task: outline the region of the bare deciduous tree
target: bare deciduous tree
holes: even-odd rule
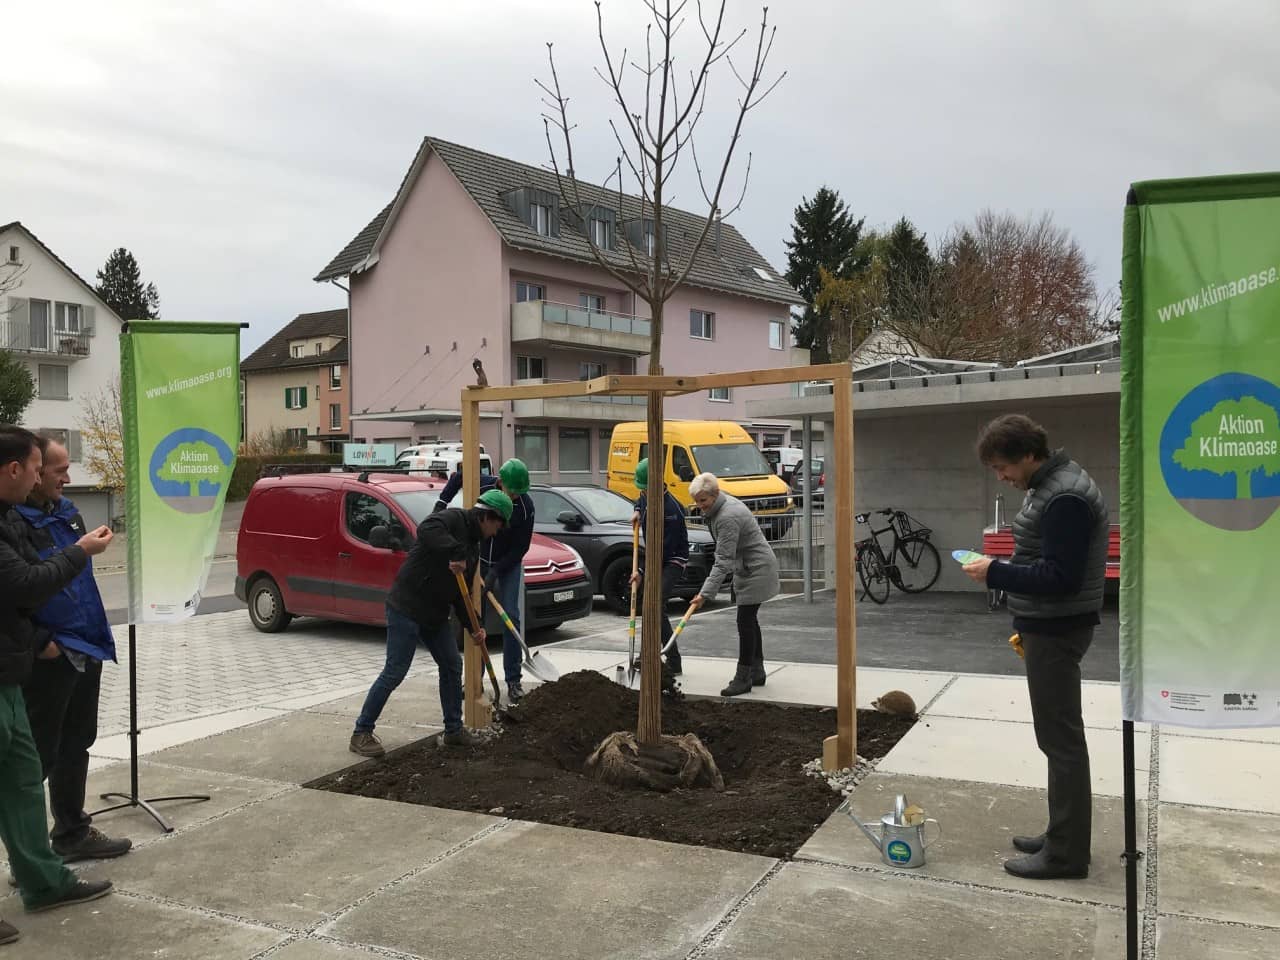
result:
[[[105,386],[86,397],[79,422],[83,447],[84,467],[98,478],[100,487],[122,494],[126,487],[126,471],[123,447],[123,429],[119,378],[115,377]]]
[[[766,6],[753,47],[742,42],[749,36],[745,29],[730,37],[725,28],[725,1],[710,5],[715,15],[709,17],[699,0],[689,14],[690,0],[639,0],[650,13],[641,57],[633,57],[626,47],[618,52],[606,39],[601,2],[596,1],[597,31],[604,67],[595,71],[606,86],[619,113],[608,122],[619,152],[603,191],[582,182],[576,166],[569,97],[563,92],[552,45],[548,44],[549,82],[536,81],[545,96],[544,131],[563,203],[583,224],[593,260],[649,307],[650,320],[649,376],[662,375],[661,348],[665,303],[689,277],[719,220],[740,208],[750,178],[749,153],[736,201],[727,206],[723,200],[746,117],[786,75],[766,82],[765,71],[776,29],[769,26]],[[708,151],[699,149],[699,128],[707,107],[709,78],[723,64],[738,82],[736,117],[715,167],[704,166]],[[649,454],[648,519],[645,534],[647,556],[661,557],[663,509],[663,393],[650,390],[647,409]],[[639,720],[635,741],[649,749],[661,741],[659,633],[650,626],[643,631]],[[617,216],[639,222],[637,229],[611,246],[602,247],[590,224],[592,210],[616,187]],[[707,211],[698,218],[669,206],[675,171],[684,157],[693,163]],[[645,581],[643,613],[646,626],[661,620],[661,577],[651,574]],[[694,33],[692,63],[687,72],[677,66],[676,40],[683,28]]]

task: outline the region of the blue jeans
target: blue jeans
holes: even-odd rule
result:
[[[494,592],[499,601],[518,630],[522,627],[520,612],[520,600],[524,584],[523,568],[518,565],[513,573],[500,577]],[[522,677],[523,652],[518,640],[504,625],[503,636],[503,660],[505,679],[508,684],[519,683]]]
[[[448,619],[429,628],[423,628],[414,620],[388,606],[386,610],[387,620],[387,648],[385,665],[369,691],[355,726],[356,733],[372,732],[391,693],[400,685],[412,664],[419,640],[426,647],[437,664],[439,676],[439,692],[446,733],[462,729],[462,660]]]

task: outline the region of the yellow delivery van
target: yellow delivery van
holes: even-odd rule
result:
[[[696,512],[687,486],[698,473],[709,472],[718,476],[722,490],[739,499],[756,515],[767,538],[776,539],[786,534],[794,517],[794,507],[787,484],[776,474],[752,439],[740,425],[731,421],[669,420],[664,422],[665,480],[670,491],[681,504]],[[635,469],[640,460],[648,458],[647,423],[642,421],[617,424],[613,430],[608,461],[608,488],[634,501],[640,493],[634,482]]]

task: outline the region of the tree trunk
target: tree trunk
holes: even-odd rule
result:
[[[643,745],[657,744],[661,737],[661,671],[662,559],[665,464],[663,438],[663,392],[653,390],[648,393],[647,412],[648,455],[647,511],[645,532],[645,570],[642,615],[641,671],[637,741]],[[657,345],[661,338],[663,303],[653,303],[651,322],[653,349],[650,355],[649,376],[659,376],[662,370]]]

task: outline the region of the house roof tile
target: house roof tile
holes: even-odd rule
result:
[[[242,372],[265,371],[292,368],[303,368],[339,364],[348,362],[347,321],[347,309],[337,309],[326,311],[300,314],[287,324],[242,362],[240,366]],[[290,341],[327,336],[341,337],[341,341],[329,350],[317,355],[293,357],[290,351]]]

